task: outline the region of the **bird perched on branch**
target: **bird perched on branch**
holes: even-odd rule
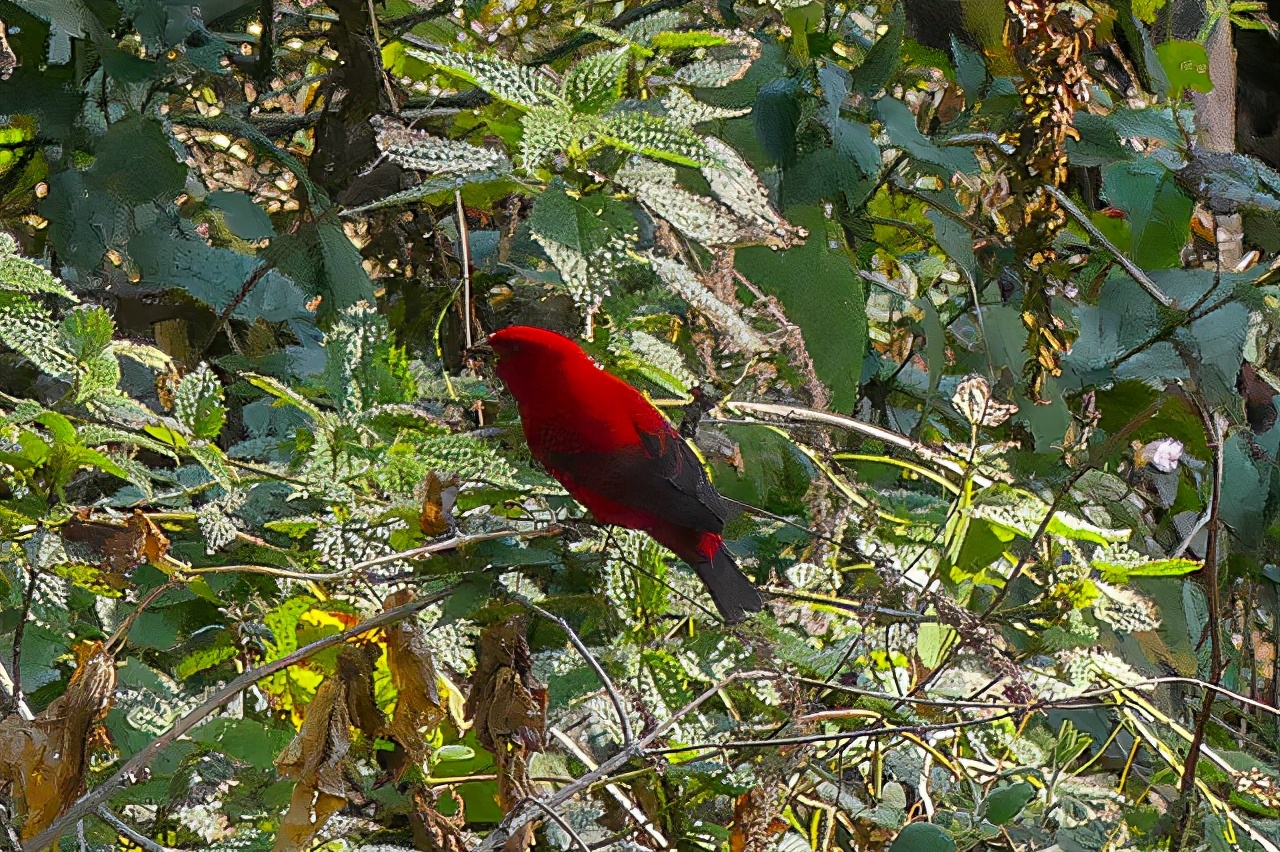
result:
[[[704,583],[725,622],[735,623],[763,607],[761,597],[724,547],[721,532],[733,509],[712,485],[697,455],[666,419],[638,390],[607,372],[571,339],[547,330],[514,325],[489,335],[486,342],[498,357],[496,371],[517,402],[523,429],[533,457],[601,522],[644,531],[688,563]]]

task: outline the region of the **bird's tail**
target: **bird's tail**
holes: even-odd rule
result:
[[[722,617],[728,625],[742,621],[747,614],[760,611],[764,604],[758,591],[743,573],[725,548],[720,546],[709,561],[705,559],[689,562],[708,590],[712,599]]]

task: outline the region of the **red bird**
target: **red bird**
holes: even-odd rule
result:
[[[713,486],[696,454],[664,417],[640,392],[608,372],[570,339],[548,330],[514,325],[489,335],[487,342],[498,357],[496,371],[517,402],[523,429],[532,454],[598,521],[646,532],[689,564],[704,583],[725,622],[735,623],[763,607],[761,597],[724,547],[721,534],[731,507]]]

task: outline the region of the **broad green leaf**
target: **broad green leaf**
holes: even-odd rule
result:
[[[217,438],[226,419],[226,415],[221,384],[208,365],[202,363],[196,370],[184,376],[178,386],[174,399],[174,413],[178,420],[183,423],[195,438],[210,440]]]
[[[1170,84],[1170,95],[1176,99],[1185,89],[1203,93],[1211,91],[1213,86],[1209,73],[1209,62],[1205,46],[1201,43],[1176,39],[1170,39],[1156,47],[1156,52]]]
[[[805,244],[783,251],[755,246],[738,250],[735,259],[737,268],[761,290],[777,297],[783,305],[790,320],[799,326],[819,377],[831,392],[831,407],[835,410],[849,410],[855,402],[867,343],[866,296],[864,284],[843,246],[828,237],[828,223],[819,208],[797,207],[786,210],[788,222],[808,229],[809,236]]]
[[[790,78],[773,81],[763,86],[757,96],[753,111],[756,134],[767,157],[775,164],[785,169],[796,163],[796,134],[800,119],[799,83]]]
[[[96,160],[87,174],[92,182],[127,204],[138,205],[153,201],[171,202],[184,190],[188,167],[178,160],[177,153],[162,125],[157,121],[134,113],[113,123],[95,148]]]
[[[984,803],[986,820],[996,825],[1004,825],[1018,815],[1035,795],[1035,788],[1029,783],[1022,781],[994,790],[988,795]]]
[[[210,194],[207,200],[209,207],[221,213],[230,231],[241,239],[250,240],[266,239],[275,235],[274,227],[267,213],[248,195],[241,192],[219,191]]]
[[[894,4],[885,22],[887,29],[867,53],[861,65],[853,70],[853,88],[867,96],[874,96],[885,87],[886,83],[901,65],[903,40],[906,26],[904,5]]]
[[[951,836],[936,826],[929,823],[911,823],[901,830],[890,847],[888,852],[956,852],[956,845]]]

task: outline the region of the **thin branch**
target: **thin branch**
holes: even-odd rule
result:
[[[115,653],[114,649],[121,645],[136,619],[158,598],[168,591],[180,588],[183,584],[177,581],[171,581],[152,590],[124,619],[113,632],[105,644],[105,648],[111,653]]]
[[[153,840],[123,821],[106,806],[102,805],[94,811],[94,815],[110,826],[119,834],[148,852],[183,852],[183,850],[165,846]]]
[[[774,680],[783,677],[775,672],[753,670],[735,673],[714,684],[645,736],[576,780],[545,799],[538,800],[540,804],[553,809],[571,800],[595,783],[610,776],[634,757],[642,753],[655,741],[666,733],[684,717],[715,696],[729,684],[743,680]],[[502,822],[486,836],[472,852],[494,852],[502,846],[514,831],[530,821],[533,817],[519,803],[506,816]]]
[[[545,812],[561,829],[565,831],[577,846],[584,852],[593,852],[572,826],[556,811],[536,797],[530,797],[526,800]]]
[[[612,703],[620,723],[624,748],[629,748],[635,740],[633,729],[621,697],[607,672],[581,639],[564,619],[544,609],[521,595],[512,594],[514,598],[525,607],[543,618],[556,624],[567,636],[570,642],[597,675]]]
[[[1208,624],[1211,658],[1208,682],[1215,684],[1220,680],[1224,668],[1221,641],[1219,585],[1220,533],[1220,515],[1225,459],[1223,444],[1226,438],[1224,420],[1197,402],[1197,408],[1200,412],[1214,461],[1213,478],[1203,572],[1209,611]],[[1202,706],[1197,717],[1193,737],[1187,752],[1184,771],[1180,784],[1180,792],[1185,797],[1195,791],[1196,771],[1216,693],[1212,690],[1206,690]],[[1191,808],[1187,807],[1183,820],[1189,818]]]
[[[468,229],[465,210],[460,189],[455,189],[455,197],[462,270],[463,288],[464,337],[467,350],[473,348],[472,317],[471,270],[471,264]]]
[[[104,804],[119,790],[136,780],[145,777],[147,768],[166,748],[245,690],[266,678],[332,647],[342,644],[353,638],[413,616],[430,605],[449,596],[457,588],[455,584],[405,605],[383,612],[348,630],[322,638],[279,659],[247,672],[229,683],[179,720],[167,731],[146,745],[107,779],[72,803],[51,825],[25,844],[22,852],[40,852],[52,846],[66,829]]]
[[[729,401],[724,404],[732,410],[774,415],[788,420],[800,420],[827,424],[857,432],[879,441],[907,450],[951,472],[961,476],[965,475],[965,469],[961,465],[938,450],[900,433],[849,417],[795,406],[778,404],[734,401]],[[994,479],[972,471],[969,477],[980,487],[986,487],[994,483]]]
[[[1126,255],[1117,248],[1074,203],[1067,194],[1056,187],[1046,185],[1042,188],[1056,200],[1059,204],[1090,236],[1094,240],[1111,254],[1130,276],[1136,282],[1150,295],[1152,299],[1165,308],[1176,308],[1176,301],[1166,295],[1150,277]]]
[[[1021,712],[1011,710],[980,718],[944,723],[889,727],[878,727],[859,730],[789,737],[780,737],[756,740],[733,740],[716,743],[705,743],[659,749],[646,749],[645,754],[650,755],[680,754],[696,751],[711,751],[811,744],[829,742],[845,742],[858,739],[906,734],[918,735],[964,729],[988,724],[1010,718],[1017,718]]]
[[[556,535],[559,531],[555,526],[527,531],[503,530],[453,537],[441,541],[363,561],[333,572],[308,572],[266,565],[243,564],[194,567],[183,568],[183,573],[189,574],[250,573],[266,575],[284,579],[317,582],[334,582],[373,567],[398,561],[428,558],[438,553],[457,549],[473,543],[504,538],[525,538]]]
[[[650,837],[660,850],[670,848],[670,842],[653,824],[639,807],[637,803],[625,794],[616,783],[605,783],[605,789],[629,815]],[[559,729],[552,727],[549,732],[571,753],[590,770],[596,769],[596,764],[581,747]]]
[[[219,315],[202,343],[193,356],[193,361],[198,362],[214,341],[218,334],[230,319],[235,310],[245,301],[257,285],[276,265],[271,261],[265,261],[255,268],[246,279],[237,294]]]

